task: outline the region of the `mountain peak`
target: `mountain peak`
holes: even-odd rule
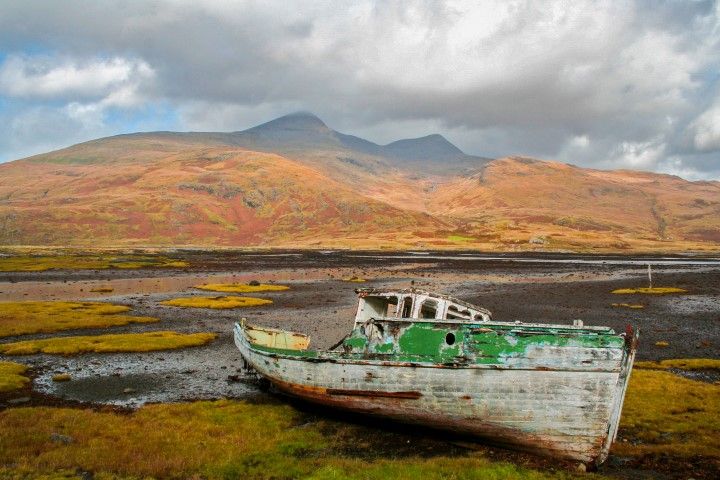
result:
[[[278,130],[327,132],[330,130],[322,120],[311,112],[303,111],[298,111],[280,117],[252,128],[251,131],[266,130]]]
[[[445,159],[458,157],[465,154],[461,150],[440,134],[432,134],[423,137],[399,140],[386,145],[384,148],[394,156],[399,158],[412,160],[435,159]]]

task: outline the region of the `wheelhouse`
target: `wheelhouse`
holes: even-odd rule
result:
[[[446,321],[471,323],[486,322],[491,320],[491,312],[485,309],[451,297],[414,289],[396,290],[366,289],[358,289],[359,302],[355,320],[356,324],[363,323],[371,319],[433,319],[438,322]]]

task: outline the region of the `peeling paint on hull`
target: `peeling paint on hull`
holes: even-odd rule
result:
[[[615,435],[635,349],[617,346],[612,348],[570,347],[574,357],[595,359],[570,368],[572,362],[559,362],[556,367],[534,368],[533,363],[547,364],[546,358],[559,353],[557,347],[535,348],[528,357],[517,357],[503,365],[489,365],[480,363],[444,364],[359,358],[332,352],[302,357],[289,352],[263,350],[249,342],[240,325],[235,326],[235,342],[245,360],[251,367],[285,393],[320,404],[478,436],[494,443],[548,456],[599,464],[605,460]]]

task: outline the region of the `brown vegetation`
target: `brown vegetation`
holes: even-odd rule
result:
[[[0,166],[0,244],[148,245],[216,245],[292,247],[419,248],[504,250],[640,251],[719,250],[720,226],[720,185],[716,182],[690,182],[671,176],[640,172],[590,170],[560,163],[511,158],[498,159],[463,175],[440,176],[388,166],[370,155],[357,164],[344,162],[334,152],[302,151],[284,156],[250,151],[198,137],[140,135],[100,140]],[[11,261],[11,268],[75,268],[35,258]],[[140,260],[87,268],[138,268],[146,265]],[[169,260],[164,266],[182,266]]]

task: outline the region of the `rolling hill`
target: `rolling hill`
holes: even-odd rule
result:
[[[473,248],[491,250],[659,251],[716,250],[720,248],[720,182],[690,182],[673,176],[643,172],[591,170],[555,162],[515,157],[492,160],[466,154],[438,134],[381,145],[333,130],[312,114],[298,112],[243,131],[226,133],[170,132],[139,133],[105,138],[0,165],[0,243],[7,245],[164,245],[366,248]]]

